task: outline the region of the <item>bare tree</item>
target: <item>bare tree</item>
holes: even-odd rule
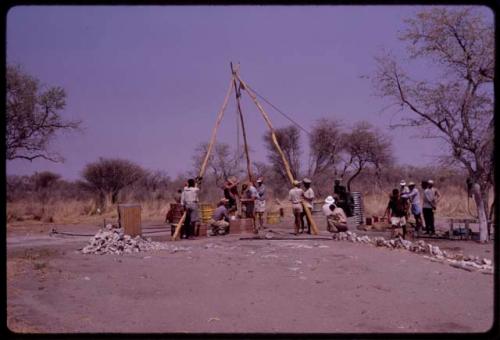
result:
[[[82,176],[87,186],[99,194],[99,204],[105,208],[112,204],[116,203],[118,195],[123,188],[131,185],[145,176],[145,171],[138,165],[130,161],[122,159],[110,159],[100,158],[97,162],[91,163],[86,165],[82,173]]]
[[[241,177],[244,173],[243,168],[240,166],[244,156],[243,152],[236,154],[227,143],[216,143],[213,148],[208,160],[207,167],[212,175],[217,186],[222,186],[225,180],[226,180],[231,176]],[[196,149],[193,158],[195,172],[194,176],[198,176],[203,161],[206,155],[208,147],[208,143],[201,143]]]
[[[310,153],[308,175],[314,179],[326,173],[336,172],[335,166],[338,161],[339,152],[342,148],[342,141],[340,128],[340,124],[333,119],[321,118],[315,124],[312,129],[309,141]]]
[[[361,121],[354,126],[351,132],[342,134],[343,145],[342,152],[342,158],[343,168],[341,178],[348,174],[347,189],[351,192],[351,184],[356,177],[367,167],[374,167],[379,174],[381,167],[389,165],[393,162],[392,153],[392,145],[390,139],[369,123],[365,121]]]
[[[50,142],[58,132],[79,129],[80,121],[66,121],[60,115],[65,106],[66,94],[62,87],[51,87],[45,90],[40,89],[39,80],[23,72],[19,66],[7,65],[6,109],[7,124],[6,129],[6,154],[7,160],[20,159],[32,160],[40,158],[56,162],[63,161],[62,157],[56,153],[49,153],[48,148]]]
[[[292,125],[286,127],[275,129],[275,132],[278,143],[283,151],[286,158],[290,166],[292,174],[294,178],[299,178],[300,174],[300,157],[301,153],[300,138],[300,133],[297,127]],[[263,137],[267,151],[267,157],[273,168],[273,171],[277,173],[284,183],[288,183],[288,179],[282,159],[273,142],[270,133],[266,133]]]
[[[474,198],[477,206],[480,224],[480,241],[487,241],[487,224],[488,192],[492,186],[493,160],[493,129],[494,31],[492,23],[486,22],[477,12],[470,8],[453,9],[445,8],[434,8],[420,12],[413,18],[406,20],[407,28],[400,38],[408,44],[410,58],[430,60],[443,70],[437,81],[429,80],[414,81],[392,57],[377,58],[378,69],[375,75],[374,84],[380,95],[391,99],[404,110],[411,112],[411,118],[402,118],[400,125],[420,128],[424,138],[440,138],[448,146],[450,158],[466,169],[473,183]]]

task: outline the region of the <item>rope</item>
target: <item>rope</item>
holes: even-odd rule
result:
[[[312,134],[298,123],[292,119],[292,118],[277,107],[268,100],[268,99],[261,95],[254,89],[247,84],[245,85],[251,90],[260,98],[273,108],[275,110],[296,126],[307,134],[311,136]]]

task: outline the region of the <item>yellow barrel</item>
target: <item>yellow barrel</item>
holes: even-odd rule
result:
[[[266,224],[279,224],[280,222],[280,213],[278,212],[267,212],[266,220]]]
[[[208,222],[212,217],[214,210],[213,206],[210,204],[203,203],[205,204],[200,204],[201,219],[202,223],[208,223]]]

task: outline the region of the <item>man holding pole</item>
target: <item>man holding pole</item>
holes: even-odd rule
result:
[[[198,199],[199,187],[195,186],[195,179],[188,179],[188,185],[184,187],[183,191],[181,195],[181,202],[186,212],[186,216],[182,232],[181,238],[191,239],[194,234],[194,227],[198,220],[198,214],[199,216],[198,207]],[[198,186],[201,182],[201,177],[197,177],[196,182],[198,182]]]
[[[314,197],[314,192],[312,188],[311,187],[311,180],[308,178],[304,178],[303,181],[304,186],[305,190],[303,194],[305,208],[308,209],[311,214],[312,214],[313,205]],[[301,214],[301,224],[302,226],[301,233],[303,233],[305,224],[304,221],[304,217],[306,217],[306,213],[304,210]],[[306,218],[308,229],[307,233],[311,235],[311,223],[308,218]]]
[[[294,231],[294,235],[297,235],[299,232],[299,228],[303,231],[303,222],[301,216],[303,211],[302,204],[303,191],[300,187],[300,182],[294,179],[293,184],[293,188],[289,192],[289,199],[292,204],[292,209],[294,217],[294,224],[295,228]]]

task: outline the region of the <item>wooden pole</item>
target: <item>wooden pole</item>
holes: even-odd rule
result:
[[[233,88],[234,76],[232,76],[229,87],[227,92],[222,106],[218,113],[215,125],[212,131],[212,133],[205,157],[201,166],[199,174],[199,177],[202,177],[204,175],[209,158],[216,139],[216,134],[221,121],[225,110],[227,106],[228,100]],[[186,217],[186,212],[184,212],[176,227],[172,240],[175,241],[179,236],[182,224],[183,224]],[[194,186],[198,186],[197,182]]]
[[[246,157],[247,168],[248,178],[250,182],[252,179],[250,160],[248,149],[248,145],[247,140],[245,127],[241,108],[240,97],[240,93],[238,92],[237,83],[235,77],[236,71],[233,67],[232,61],[230,64],[232,73],[233,75],[233,81],[235,93],[237,104],[237,108],[239,115],[241,123],[243,137],[244,143],[244,149]]]
[[[252,99],[261,113],[268,126],[270,130],[273,143],[280,155],[284,164],[287,175],[291,185],[293,185],[294,179],[288,162],[279,144],[273,127],[269,117],[258,101],[255,94],[251,91],[244,81],[242,80],[237,72],[235,72],[234,75],[243,86],[243,87]],[[304,202],[301,203],[303,208],[309,223],[310,223],[312,232],[315,236],[319,233],[316,225],[308,208],[306,207]]]

